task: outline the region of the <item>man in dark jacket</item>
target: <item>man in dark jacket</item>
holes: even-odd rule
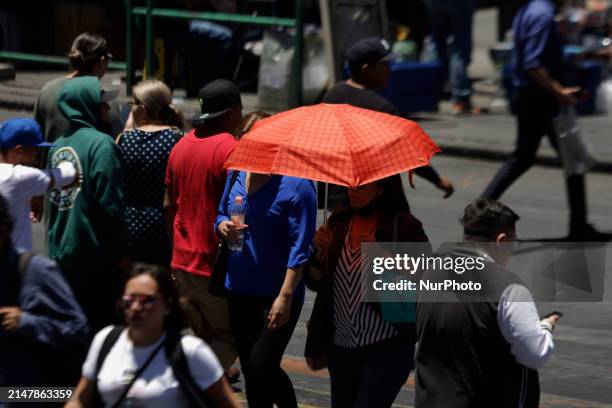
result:
[[[537,407],[540,393],[537,369],[543,368],[553,353],[552,331],[558,318],[556,315],[540,320],[530,292],[517,277],[503,268],[511,256],[511,247],[516,238],[515,224],[519,217],[512,210],[500,203],[485,199],[480,199],[466,207],[462,220],[465,243],[456,247],[450,257],[473,258],[475,262],[483,262],[484,268],[471,276],[466,271],[455,279],[473,279],[483,285],[484,293],[478,301],[462,292],[444,292],[445,298],[441,300],[441,292],[426,298],[420,292],[417,308],[416,397],[417,408]],[[421,279],[430,280],[437,276],[448,279],[448,271],[426,271]]]
[[[10,240],[13,223],[6,200],[0,195],[0,365],[0,386],[22,386],[51,385],[45,375],[45,370],[50,354],[59,354],[63,348],[86,346],[89,334],[86,319],[70,288],[62,276],[55,263],[43,256],[19,255]],[[59,377],[54,377],[52,385],[59,385]],[[61,374],[61,368],[55,366],[56,374]],[[42,357],[45,351],[51,352]]]

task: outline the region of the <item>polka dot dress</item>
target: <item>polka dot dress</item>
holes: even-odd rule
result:
[[[163,201],[165,190],[165,175],[169,154],[174,146],[182,136],[182,132],[176,129],[168,129],[152,132],[147,132],[136,129],[122,134],[118,144],[123,153],[124,165],[125,195],[127,218],[130,235],[133,241],[142,240],[167,240],[163,214]]]

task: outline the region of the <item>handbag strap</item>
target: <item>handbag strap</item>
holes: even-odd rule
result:
[[[238,170],[234,170],[231,175],[230,183],[229,185],[228,194],[231,193],[231,190],[237,179],[239,175],[239,171]]]
[[[136,381],[143,373],[150,364],[154,358],[158,353],[165,345],[166,339],[163,340],[151,353],[143,365],[137,370],[132,379],[119,398],[112,407],[114,408],[118,408],[125,399],[128,393]]]

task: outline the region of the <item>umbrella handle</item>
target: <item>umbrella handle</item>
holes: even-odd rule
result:
[[[327,227],[327,223],[328,215],[327,217],[328,207],[328,183],[325,183],[324,203],[324,226]]]

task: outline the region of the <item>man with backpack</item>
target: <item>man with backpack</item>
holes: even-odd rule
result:
[[[10,239],[13,226],[13,222],[6,199],[0,195],[0,362],[0,386],[59,385],[61,374],[58,370],[52,378],[46,378],[47,352],[43,362],[42,354],[50,350],[54,354],[59,354],[68,348],[85,346],[89,336],[86,319],[70,288],[54,262],[45,257],[28,253],[18,254]]]

